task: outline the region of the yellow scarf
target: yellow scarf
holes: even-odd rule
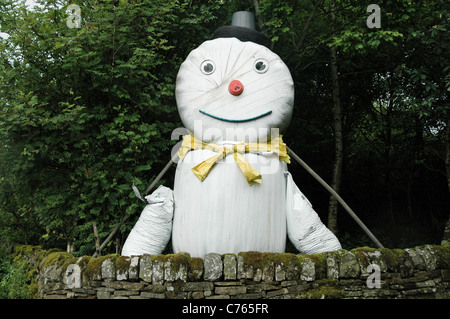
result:
[[[286,145],[282,140],[281,134],[270,142],[264,143],[256,143],[244,144],[244,142],[230,146],[222,146],[211,143],[207,143],[197,139],[191,134],[183,136],[182,146],[177,153],[182,160],[190,150],[205,149],[211,150],[218,153],[217,154],[205,160],[193,168],[191,169],[197,177],[202,181],[205,179],[214,165],[219,159],[224,158],[231,153],[233,153],[235,161],[243,173],[249,185],[251,186],[255,183],[262,183],[262,177],[259,172],[254,169],[243,156],[243,153],[263,151],[267,152],[271,151],[278,154],[280,161],[284,161],[290,164],[290,158],[287,152]]]

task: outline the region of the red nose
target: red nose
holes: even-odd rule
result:
[[[237,96],[241,94],[243,92],[244,88],[243,84],[238,80],[234,80],[232,81],[231,81],[228,87],[229,92],[233,95]]]

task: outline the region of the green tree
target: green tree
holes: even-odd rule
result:
[[[448,62],[445,56],[449,54],[448,41],[448,4],[444,1],[384,1],[379,4],[382,12],[380,29],[367,30],[362,24],[349,24],[336,34],[331,45],[338,47],[345,64],[341,82],[366,79],[367,85],[363,86],[364,91],[356,90],[354,84],[346,90],[350,100],[363,100],[358,109],[353,109],[358,116],[352,116],[352,121],[348,123],[350,130],[348,143],[354,143],[353,137],[361,133],[371,145],[367,150],[378,160],[373,167],[378,167],[381,174],[380,206],[384,220],[393,225],[401,225],[405,220],[416,221],[427,219],[439,227],[438,218],[442,219],[448,203],[433,195],[439,188],[434,173],[445,163],[437,158],[445,158],[445,124],[448,118]],[[398,201],[399,196],[405,193],[406,201]],[[363,145],[348,145],[354,151]]]
[[[69,28],[67,22],[66,1],[41,1],[41,6],[29,11],[15,1],[9,0],[0,6],[2,31],[11,36],[1,41],[0,58],[0,125],[2,152],[9,154],[1,159],[2,172],[1,189],[10,189],[14,197],[2,198],[0,205],[3,212],[20,215],[17,223],[23,225],[21,231],[25,232],[25,225],[38,223],[40,229],[35,232],[43,244],[57,246],[64,242],[70,252],[77,245],[77,253],[93,253],[92,223],[96,221],[100,238],[104,238],[125,215],[139,214],[142,207],[132,194],[131,183],[143,190],[170,157],[171,148],[177,142],[169,140],[171,131],[180,125],[174,98],[175,77],[179,66],[189,51],[211,35],[209,30],[220,15],[220,3],[213,1],[194,2],[190,1],[73,1],[80,6],[82,15],[81,28]],[[125,234],[132,226],[123,224],[121,233]]]
[[[381,9],[381,28],[369,28],[367,24],[369,1],[293,1],[259,0],[258,4],[265,30],[273,42],[273,49],[280,54],[291,70],[296,86],[296,103],[291,127],[285,134],[287,141],[294,150],[300,151],[307,162],[315,163],[314,168],[332,184],[346,198],[348,193],[350,206],[356,206],[356,211],[371,221],[376,221],[375,216],[400,226],[405,220],[405,213],[412,222],[429,216],[431,220],[443,219],[449,202],[437,198],[434,194],[446,194],[439,184],[442,180],[434,171],[443,171],[446,148],[445,129],[448,117],[448,11],[448,4],[444,1],[377,1]],[[325,210],[323,196],[307,183],[304,188],[318,198],[316,206],[319,212]],[[331,198],[328,210],[328,226],[336,231],[336,211]],[[304,173],[292,169],[305,181]],[[348,219],[339,224],[346,229]]]
[[[67,1],[44,0],[33,10],[26,10],[24,1],[6,0],[0,3],[0,31],[10,35],[0,41],[0,241],[40,243],[46,246],[74,249],[77,254],[91,254],[94,250],[92,226],[96,221],[101,241],[118,225],[124,216],[129,216],[129,222],[121,226],[117,238],[122,242],[143,207],[131,191],[131,182],[143,191],[169,159],[171,148],[177,141],[170,141],[171,130],[180,126],[174,99],[175,78],[178,68],[189,52],[211,36],[217,27],[228,24],[234,11],[249,10],[255,13],[259,27],[272,41],[272,48],[288,65],[295,82],[295,106],[291,125],[284,135],[287,144],[331,184],[340,185],[339,192],[376,234],[386,235],[381,242],[386,245],[403,245],[407,240],[416,244],[419,227],[432,225],[434,241],[441,223],[448,218],[450,179],[450,133],[448,93],[450,89],[448,33],[450,20],[447,1],[384,0],[377,2],[381,10],[381,28],[367,28],[369,1],[329,0],[300,1],[296,0],[196,1],[129,0],[71,1],[81,8],[81,28],[68,28]],[[349,243],[356,241],[346,239],[355,226],[339,209],[333,211],[329,195],[299,167],[292,163],[290,170],[323,219]],[[171,187],[173,175],[171,170],[161,182]],[[105,250],[114,251],[113,240]]]

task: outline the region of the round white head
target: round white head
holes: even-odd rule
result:
[[[176,82],[176,98],[179,114],[184,125],[195,137],[206,142],[235,141],[254,142],[270,139],[271,134],[284,131],[290,123],[292,113],[294,97],[294,89],[293,80],[287,67],[279,56],[264,46],[251,42],[243,42],[235,38],[219,38],[212,40],[206,41],[190,53],[180,67]]]

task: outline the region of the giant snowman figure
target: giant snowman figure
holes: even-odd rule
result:
[[[215,33],[213,39],[205,42],[191,52],[180,67],[176,82],[176,99],[180,117],[190,134],[184,136],[180,149],[174,184],[173,197],[168,196],[173,203],[172,243],[174,253],[187,252],[194,257],[203,257],[208,253],[237,253],[245,251],[285,252],[286,235],[301,253],[309,254],[340,249],[341,245],[333,233],[326,228],[309,202],[295,184],[287,168],[290,159],[281,134],[289,126],[294,102],[294,84],[289,70],[280,57],[269,49],[270,41],[261,33],[255,30],[253,14],[241,11],[233,14],[232,25],[219,28]],[[134,240],[133,247],[140,246],[138,240],[132,238],[134,228],[124,246],[123,255],[132,255],[128,242]],[[170,235],[152,236],[149,227],[148,231],[153,241],[162,241],[159,246],[164,248]],[[135,250],[134,254],[159,252]],[[145,238],[146,230],[141,227],[141,232]],[[156,192],[163,190],[167,193],[167,188],[159,188]],[[151,223],[159,223],[156,216]],[[135,227],[141,222],[142,216]]]

